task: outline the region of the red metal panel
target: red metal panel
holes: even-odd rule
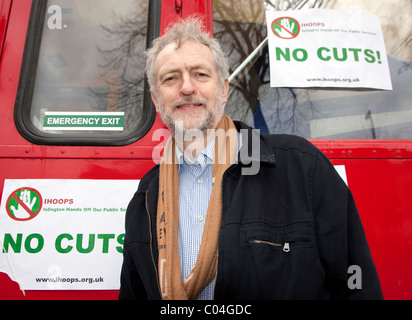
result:
[[[184,0],[182,8],[182,17],[185,18],[192,15],[199,15],[205,17],[205,25],[210,34],[213,34],[213,0],[193,0],[195,1]]]
[[[2,52],[4,41],[5,36],[7,28],[7,22],[8,22],[11,5],[11,0],[3,0],[1,1],[0,2],[0,58]]]
[[[345,165],[349,185],[354,196],[381,282],[383,293],[385,299],[412,299],[412,254],[412,192],[412,160],[398,159],[358,159],[354,160],[333,160],[334,164]]]
[[[14,124],[14,110],[28,23],[32,4],[30,0],[14,0],[12,4],[3,53],[0,63],[0,188],[2,191],[5,179],[16,179],[20,178],[29,179],[56,179],[60,178],[75,179],[139,179],[153,166],[152,155],[153,148],[160,143],[151,138],[155,130],[165,127],[158,116],[150,132],[143,138],[130,146],[122,147],[76,147],[42,146],[34,145],[21,137]],[[0,299],[117,299],[118,290],[92,291],[27,291],[24,297],[20,291],[18,285],[14,283],[4,274],[0,274]],[[175,14],[166,4],[162,6],[170,10],[164,14],[175,19]],[[163,29],[165,24],[163,20]]]
[[[326,140],[311,140],[311,142],[317,146],[321,151],[331,159],[412,159],[412,140],[332,140],[334,141]]]
[[[160,29],[160,33],[163,34],[164,30],[171,24],[174,23],[180,19],[182,14],[182,10],[181,9],[177,10],[177,5],[176,1],[170,1],[172,0],[168,1],[162,1],[162,16]],[[183,3],[180,5],[183,6]]]
[[[31,4],[31,0],[14,0],[11,7],[7,29],[7,33],[4,42],[3,51],[0,63],[0,126],[1,130],[0,139],[0,145],[6,144],[7,145],[29,145],[19,134],[14,124],[14,118],[13,114],[19,80],[21,64],[24,49],[26,33],[29,19]]]

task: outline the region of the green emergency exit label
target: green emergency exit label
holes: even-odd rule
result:
[[[47,111],[45,113],[43,125],[43,130],[47,131],[58,130],[74,130],[79,131],[83,130],[104,131],[124,131],[124,112],[51,112]]]

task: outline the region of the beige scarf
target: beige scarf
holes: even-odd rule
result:
[[[178,233],[179,209],[179,178],[175,152],[175,142],[171,136],[167,142],[160,166],[159,181],[159,192],[157,222],[157,234],[159,254],[159,278],[162,300],[179,300],[196,299],[198,295],[216,276],[217,270],[218,237],[220,228],[222,211],[222,180],[224,172],[236,161],[238,142],[238,134],[233,122],[230,118],[224,115],[217,128],[216,133],[215,152],[213,166],[213,177],[214,183],[208,207],[202,239],[195,265],[184,281],[181,280],[181,267],[179,255]]]

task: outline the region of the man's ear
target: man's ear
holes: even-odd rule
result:
[[[158,101],[158,100],[155,94],[151,91],[150,90],[151,98],[155,106],[156,112],[158,112],[159,114]]]
[[[229,83],[228,79],[226,79],[222,87],[222,101],[224,105],[227,102],[229,89]]]

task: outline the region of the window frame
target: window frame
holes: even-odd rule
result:
[[[37,145],[93,146],[120,146],[129,145],[137,141],[146,135],[153,125],[156,117],[156,111],[150,96],[146,76],[145,79],[143,105],[143,113],[146,116],[141,121],[141,125],[135,130],[129,133],[112,137],[102,134],[95,134],[91,137],[84,136],[80,137],[74,137],[69,134],[56,135],[42,131],[35,127],[30,118],[30,113],[33,96],[39,56],[44,25],[47,12],[47,0],[38,0],[32,2],[30,17],[26,38],[18,89],[16,99],[14,111],[14,121],[17,129],[22,136],[28,141]],[[146,47],[150,45],[152,41],[160,35],[161,13],[161,0],[149,0]]]

